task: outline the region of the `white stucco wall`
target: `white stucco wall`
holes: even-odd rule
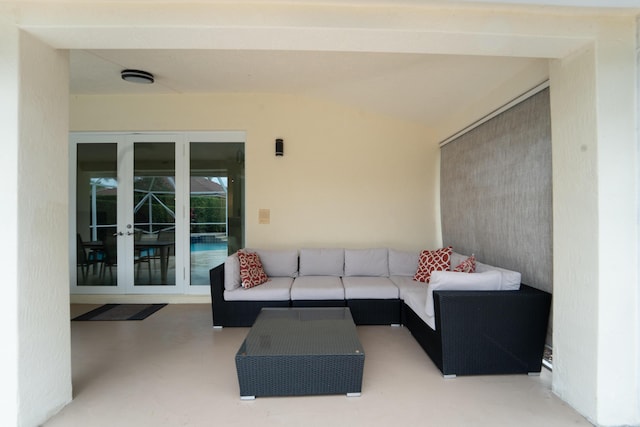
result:
[[[638,227],[637,137],[635,23],[630,19],[601,23],[599,35],[594,42],[575,54],[552,62],[550,70],[552,119],[554,203],[554,363],[553,390],[597,425],[640,425],[640,409],[638,405],[638,338],[640,331],[638,323]]]
[[[13,81],[20,89],[18,109],[20,116],[17,168],[19,172],[18,179],[17,261],[18,317],[18,409],[20,426],[34,426],[40,424],[71,400],[71,362],[69,297],[68,242],[68,52],[52,49],[24,32],[19,35],[19,81]]]
[[[0,223],[4,224],[3,243],[0,247],[0,269],[3,279],[3,296],[0,300],[0,333],[3,338],[2,361],[0,365],[0,396],[0,425],[9,426],[17,425],[18,382],[17,378],[18,366],[17,348],[18,334],[17,304],[18,276],[18,255],[17,250],[18,240],[17,219],[18,171],[18,94],[18,41],[19,33],[16,27],[0,18],[0,101],[0,144],[2,151],[0,158],[0,199],[3,203],[3,207],[0,211]]]
[[[596,229],[598,225],[597,204],[598,200],[596,167],[597,157],[594,50],[592,46],[561,61],[554,61],[551,66],[552,152],[553,163],[554,247],[554,391],[593,421],[596,417],[597,362],[598,328],[598,253]],[[576,121],[580,121],[580,126],[576,126]]]
[[[598,422],[609,425],[640,424],[640,417],[638,373],[640,369],[640,350],[638,340],[640,333],[640,310],[637,303],[640,286],[638,268],[640,261],[640,243],[636,238],[638,232],[637,211],[640,189],[637,179],[638,138],[637,134],[638,116],[636,94],[637,77],[636,66],[636,20],[627,19],[607,24],[606,29],[596,41],[596,62],[598,163],[597,168],[598,173],[599,259],[599,285],[598,299],[599,305],[598,352],[599,356],[598,377]],[[620,262],[620,254],[630,258],[630,262]]]
[[[640,253],[640,127],[640,123],[637,123],[637,131],[636,138],[638,142],[635,162],[636,174],[636,182],[639,187],[635,193],[639,195],[636,201],[636,213],[637,217],[636,224],[638,224],[636,232],[636,239],[638,246],[638,250]],[[636,121],[640,120],[640,16],[636,21],[636,104]],[[638,391],[636,397],[636,407],[640,409],[640,361],[636,361],[637,370],[636,377]],[[636,320],[635,324],[640,324],[640,289],[636,296]],[[636,289],[640,288],[640,260],[637,266],[637,274],[638,286]],[[640,331],[635,340],[638,353],[640,353]]]

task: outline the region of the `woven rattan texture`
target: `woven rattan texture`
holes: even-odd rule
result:
[[[551,294],[521,284],[520,291],[434,291],[436,332],[430,328],[404,303],[403,322],[444,375],[477,375],[527,373],[540,372],[542,361],[551,298]]]
[[[236,364],[241,396],[269,396],[290,395],[360,393],[361,388],[365,354],[357,336],[357,332],[348,308],[307,308],[273,309],[267,308],[262,311],[236,355]]]
[[[337,394],[360,393],[361,389],[364,360],[364,354],[350,356],[342,355],[271,356],[256,357],[246,356],[238,356],[236,360],[240,390],[240,396],[281,396],[327,394]]]

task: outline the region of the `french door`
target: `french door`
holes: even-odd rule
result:
[[[226,255],[242,246],[244,239],[244,132],[215,132],[211,133],[72,133],[70,139],[73,170],[71,174],[72,198],[72,256],[76,261],[71,270],[71,289],[73,293],[111,293],[204,294],[208,292],[208,270],[223,262]]]

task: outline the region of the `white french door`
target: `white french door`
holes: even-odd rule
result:
[[[76,264],[72,269],[71,291],[75,293],[180,294],[206,294],[208,290],[208,269],[220,263],[229,251],[229,242],[243,240],[242,225],[239,234],[231,225],[234,216],[229,214],[229,205],[243,198],[243,145],[244,133],[214,133],[71,133],[71,155],[73,168],[71,181],[72,245]]]

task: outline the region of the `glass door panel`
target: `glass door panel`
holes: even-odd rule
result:
[[[117,252],[114,235],[117,227],[117,200],[118,190],[117,165],[118,147],[116,143],[78,143],[76,151],[76,256],[77,262],[76,285],[86,287],[110,286],[117,287]]]
[[[71,219],[70,246],[71,292],[83,294],[167,294],[188,293],[196,295],[208,294],[209,270],[223,262],[227,254],[237,251],[244,243],[244,132],[192,132],[179,134],[159,133],[78,133],[70,133],[70,158],[75,170],[70,170],[72,192],[70,199]],[[74,267],[73,256],[78,261]]]
[[[132,258],[134,263],[134,286],[176,286],[176,241],[175,237],[176,223],[176,201],[175,142],[134,142],[133,214],[134,253]]]
[[[195,286],[209,286],[209,270],[224,262],[227,255],[240,249],[244,239],[242,221],[244,210],[243,206],[244,178],[244,143],[200,142],[191,142],[190,147],[190,199],[190,285]]]

